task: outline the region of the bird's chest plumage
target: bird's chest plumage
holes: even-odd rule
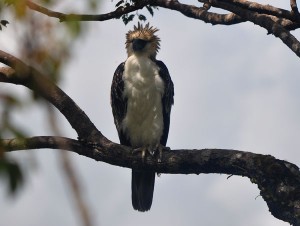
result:
[[[124,119],[122,123],[122,128],[130,141],[131,145],[137,147],[149,145],[155,145],[159,144],[163,131],[162,97],[164,92],[164,81],[159,77],[158,68],[154,62],[148,58],[132,56],[126,60],[123,78],[124,82],[124,91],[123,95],[127,100],[127,111]]]

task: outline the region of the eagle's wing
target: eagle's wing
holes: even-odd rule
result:
[[[159,74],[162,79],[164,82],[164,94],[162,98],[163,112],[163,117],[164,125],[163,134],[161,138],[160,143],[165,146],[167,142],[169,130],[171,108],[174,103],[174,86],[172,81],[168,70],[165,64],[161,61],[156,60],[158,61],[155,61],[157,66],[159,67]]]
[[[112,112],[114,117],[114,121],[117,129],[120,141],[121,144],[125,145],[130,146],[129,140],[128,139],[125,135],[121,127],[122,126],[122,122],[126,114],[127,108],[127,99],[123,96],[124,88],[124,83],[123,78],[124,68],[125,62],[122,62],[117,68],[114,74],[112,83],[111,88],[111,102]]]

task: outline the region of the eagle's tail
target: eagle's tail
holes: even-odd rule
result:
[[[134,209],[143,212],[147,211],[151,208],[153,196],[155,180],[155,172],[137,171],[132,170],[132,204]]]

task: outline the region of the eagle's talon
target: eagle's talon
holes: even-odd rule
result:
[[[153,157],[155,155],[156,151],[157,150],[150,147],[148,148],[147,149],[149,154]]]
[[[141,152],[141,155],[143,163],[145,162],[146,157],[147,153],[152,157],[156,157],[154,156],[158,155],[157,160],[158,163],[161,163],[162,161],[162,155],[164,150],[172,150],[168,147],[166,147],[160,144],[159,144],[154,147],[149,146],[133,149],[132,153],[134,154],[138,152]]]
[[[133,149],[132,153],[135,154],[139,152],[141,152],[142,162],[144,163],[145,162],[146,154],[148,148],[146,147],[142,147],[134,149]]]

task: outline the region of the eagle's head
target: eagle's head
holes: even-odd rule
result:
[[[158,30],[157,28],[150,27],[149,23],[145,25],[145,27],[139,23],[138,22],[138,26],[134,26],[134,29],[129,31],[126,35],[126,46],[128,57],[134,54],[139,55],[144,55],[148,57],[155,58],[160,46],[160,38],[155,35],[155,32],[159,31]]]

